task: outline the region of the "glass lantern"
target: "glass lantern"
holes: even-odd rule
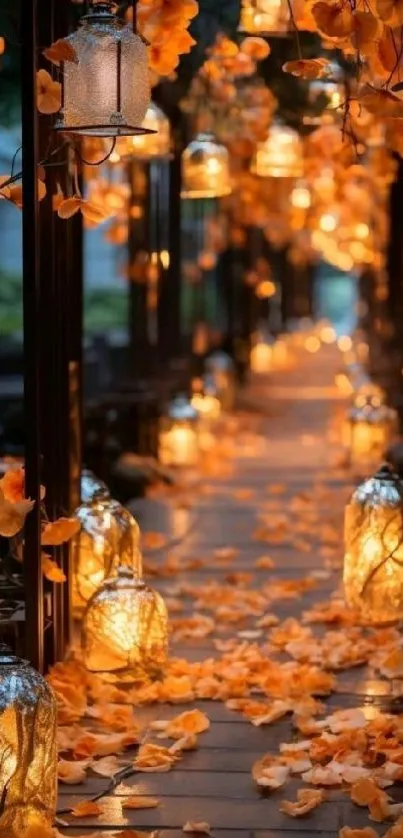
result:
[[[6,838],[23,838],[30,827],[52,827],[55,815],[57,792],[57,709],[56,700],[50,687],[38,672],[25,661],[17,657],[5,646],[0,645],[0,756],[1,778],[0,834]]]
[[[365,473],[378,467],[397,432],[398,420],[396,411],[382,404],[374,404],[371,397],[366,398],[362,397],[359,406],[354,406],[350,409],[344,431],[344,444],[349,453],[350,466],[359,473]]]
[[[171,132],[169,119],[161,109],[153,102],[150,103],[142,127],[147,129],[148,133],[119,138],[113,151],[110,157],[110,163],[116,163],[130,159],[138,159],[146,161],[156,159],[169,158],[171,149]]]
[[[343,116],[343,107],[346,97],[346,91],[341,67],[337,63],[332,62],[329,68],[327,77],[311,81],[309,87],[309,101],[311,105],[316,106],[322,102],[323,111],[316,115],[308,116],[304,116],[303,120],[304,124],[311,125],[315,125],[332,124],[342,120]]]
[[[182,155],[182,197],[190,199],[219,198],[230,194],[232,190],[230,177],[229,154],[227,148],[216,141],[213,134],[207,133],[200,133],[185,149]]]
[[[94,475],[93,472],[88,469],[83,469],[81,473],[80,493],[82,502],[87,503],[95,499],[105,499],[110,498],[110,493],[106,483],[105,483]]]
[[[216,351],[207,357],[205,362],[207,373],[212,377],[223,412],[229,412],[233,410],[236,396],[236,386],[235,367],[233,362],[229,355],[222,351]]]
[[[159,443],[159,459],[162,465],[177,467],[193,467],[197,465],[200,451],[199,442],[199,415],[186,396],[177,396],[169,406],[167,415],[162,417],[160,422]]]
[[[252,373],[260,374],[264,374],[269,372],[271,368],[273,349],[273,340],[269,337],[262,334],[258,334],[250,353],[250,367]]]
[[[77,60],[63,62],[62,67],[62,109],[55,129],[82,135],[105,137],[117,137],[148,132],[142,126],[150,100],[150,87],[147,48],[144,40],[112,13],[113,2],[101,2],[91,6],[89,13],[82,18],[80,28],[65,39],[74,50]]]
[[[251,165],[251,172],[259,177],[286,178],[299,178],[303,176],[304,165],[302,144],[298,133],[291,128],[274,122],[269,131],[268,137],[265,141],[258,143]]]
[[[139,549],[140,534],[138,524],[128,510],[114,499],[95,496],[93,500],[83,504],[74,512],[81,524],[81,530],[76,540],[75,548],[73,582],[73,609],[77,618],[82,614],[87,602],[107,577],[113,576],[119,563],[130,566]]]
[[[254,35],[272,35],[281,34],[288,31],[290,15],[287,0],[242,0],[240,26],[241,31]]]
[[[117,575],[105,581],[89,602],[84,617],[82,643],[85,665],[89,671],[118,673],[142,681],[160,677],[167,659],[168,647],[168,622],[166,606],[161,596],[150,588],[146,586],[142,577],[142,563],[140,550],[131,566],[118,566]]]
[[[360,485],[356,490],[346,508],[345,521],[344,589],[347,604],[358,611],[365,622],[386,623],[401,619],[403,615],[403,484],[399,477],[390,470],[388,466],[383,466],[375,475]]]

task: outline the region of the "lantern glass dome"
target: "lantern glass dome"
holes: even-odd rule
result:
[[[57,709],[56,700],[50,687],[38,672],[25,661],[20,659],[4,646],[0,646],[0,754],[2,794],[2,804],[0,814],[0,834],[12,838],[23,838],[31,827],[50,829],[55,818],[57,791]]]
[[[77,60],[64,62],[62,68],[62,110],[56,129],[83,135],[106,137],[116,137],[146,132],[142,126],[150,100],[150,85],[146,43],[111,12],[111,2],[104,2],[93,6],[83,19],[79,29],[65,39],[74,51]]]
[[[362,397],[358,406],[354,406],[350,409],[344,431],[344,442],[349,455],[350,465],[360,473],[364,473],[367,471],[378,467],[397,432],[398,421],[397,414],[395,410],[377,401],[373,403],[373,396]]]
[[[171,136],[170,123],[168,118],[162,110],[152,101],[148,108],[142,127],[147,130],[147,133],[119,138],[113,151],[110,160],[115,164],[122,160],[131,159],[147,160],[166,158],[170,157],[171,143]]]
[[[199,414],[186,396],[177,396],[169,405],[166,415],[161,417],[159,436],[159,460],[164,465],[178,467],[192,467],[197,465],[200,453],[199,424]]]
[[[242,0],[240,26],[240,30],[253,35],[272,35],[281,34],[288,31],[290,15],[287,0]]]
[[[220,198],[230,194],[232,189],[231,185],[229,161],[229,153],[225,146],[217,142],[212,134],[198,134],[185,149],[182,156],[182,197],[193,199]]]
[[[383,466],[374,476],[359,486],[354,493],[345,511],[345,538],[344,583],[346,601],[349,606],[357,610],[363,619],[370,622],[383,623],[401,619],[403,615],[403,484],[399,477],[391,472],[388,466]]]
[[[303,174],[303,157],[302,144],[298,133],[289,127],[278,124],[273,124],[265,141],[258,144],[251,166],[252,173],[260,177],[287,178],[300,178]]]

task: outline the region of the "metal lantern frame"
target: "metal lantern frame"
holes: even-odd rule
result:
[[[70,133],[80,136],[95,136],[115,138],[121,137],[155,133],[152,129],[125,124],[122,112],[122,41],[118,38],[116,42],[116,105],[115,110],[111,115],[111,121],[108,125],[103,123],[76,126],[65,124],[64,119],[65,95],[65,62],[60,62],[61,78],[61,111],[54,127],[54,131]],[[113,3],[109,0],[94,4],[94,0],[90,0],[91,3],[88,14],[84,15],[81,20],[93,23],[107,23],[115,22],[121,24],[122,32],[125,26],[113,12]],[[132,0],[133,19],[133,33],[138,39],[143,40],[137,32],[136,23],[136,0]]]

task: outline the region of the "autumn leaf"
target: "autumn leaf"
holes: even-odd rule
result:
[[[257,61],[263,60],[271,53],[271,48],[268,42],[264,38],[252,36],[248,36],[242,41],[240,47],[240,51]]]
[[[42,531],[41,542],[43,546],[58,546],[68,541],[80,531],[80,522],[75,518],[63,518],[63,517],[55,521],[46,523]]]
[[[13,503],[7,501],[2,490],[0,488],[0,535],[9,538],[13,537],[21,530],[24,525],[27,514],[32,511],[36,501],[27,500],[23,500]]]
[[[97,760],[91,762],[91,770],[100,775],[101,776],[109,778],[113,777],[122,767],[118,760],[117,755],[109,755]]]
[[[36,76],[37,90],[37,108],[40,113],[49,115],[57,113],[61,107],[61,84],[58,82],[53,80],[48,72],[43,69],[39,69]]]
[[[102,207],[89,200],[83,199],[80,207],[82,214],[86,221],[87,221],[94,225],[97,225],[103,222],[109,218],[109,212]]]
[[[340,0],[340,2],[325,2],[317,2],[312,8],[312,14],[318,28],[324,35],[333,38],[346,38],[351,34],[354,28],[354,20],[352,11],[348,0]]]
[[[81,208],[82,198],[76,195],[69,198],[65,198],[64,200],[59,200],[57,210],[58,216],[62,219],[68,219],[75,215]]]
[[[197,833],[205,835],[211,835],[211,828],[209,822],[203,822],[187,821],[182,828],[183,833]]]
[[[9,199],[10,197],[10,188],[8,184],[8,183],[10,179],[10,175],[0,175],[0,199]],[[2,184],[7,184],[7,185],[2,186]]]
[[[5,39],[4,37],[0,37],[0,56],[4,54],[5,50]]]
[[[159,806],[159,801],[155,798],[148,797],[144,796],[132,796],[123,800],[122,805],[122,809],[144,809],[155,808]]]
[[[329,71],[330,63],[328,59],[320,58],[312,59],[301,59],[287,62],[282,66],[283,71],[304,79],[311,80],[319,79],[325,77]]]
[[[366,110],[375,115],[387,118],[403,118],[403,100],[390,91],[376,88],[370,84],[366,84],[359,90],[358,99],[361,104]]]
[[[322,803],[324,799],[324,792],[321,790],[311,789],[301,789],[297,791],[297,801],[293,802],[284,800],[281,804],[280,811],[292,817],[298,817],[303,816]]]
[[[339,838],[378,838],[378,834],[373,828],[369,827],[359,828],[357,829],[346,826],[339,831]]]
[[[42,571],[45,577],[50,581],[54,583],[63,583],[66,581],[66,577],[64,573],[54,560],[53,560],[46,554],[42,553]]]
[[[379,18],[390,27],[399,26],[401,23],[403,15],[403,0],[376,0],[376,11]]]
[[[354,35],[353,42],[360,55],[364,57],[368,57],[376,52],[382,26],[373,14],[368,11],[358,10],[354,12]]]
[[[71,809],[71,813],[73,816],[78,818],[83,817],[97,817],[103,813],[102,807],[96,802],[84,800],[78,803]]]
[[[60,759],[58,765],[58,778],[60,782],[67,784],[80,784],[86,782],[87,776],[87,770],[91,760],[71,761]]]
[[[20,501],[24,499],[25,479],[25,473],[23,468],[19,467],[10,467],[0,480],[0,489],[3,493],[6,500],[13,503]]]
[[[62,62],[69,61],[78,64],[78,58],[75,50],[67,40],[63,39],[58,39],[43,51],[43,55],[50,61],[56,65],[58,65]]]

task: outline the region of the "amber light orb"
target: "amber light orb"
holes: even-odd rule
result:
[[[287,0],[242,0],[240,24],[240,31],[256,35],[274,35],[286,33],[289,27],[290,16]]]
[[[75,513],[81,524],[81,529],[75,543],[72,600],[75,617],[81,616],[88,601],[106,578],[115,574],[118,562],[130,566],[139,548],[140,534],[138,524],[128,510],[117,501],[103,494],[95,494],[92,498],[79,506]]]
[[[399,477],[390,470],[388,466],[382,466],[376,474],[358,487],[346,508],[345,517],[345,538],[344,585],[346,601],[349,606],[358,610],[365,622],[386,623],[401,619],[403,615],[403,484]]]
[[[84,617],[82,639],[82,645],[85,665],[91,672],[111,672],[140,681],[152,680],[161,676],[166,662],[168,651],[168,620],[166,606],[161,596],[146,585],[142,577],[142,566],[141,553],[139,552],[131,567],[119,566],[116,576],[105,580],[101,587],[94,595],[88,604]]]
[[[296,183],[291,193],[291,198],[290,198],[292,206],[296,209],[300,209],[304,210],[310,208],[312,201],[311,192],[308,186],[303,182],[305,181],[301,181]]]
[[[162,110],[153,101],[149,106],[142,127],[149,133],[122,137],[117,140],[115,148],[110,157],[110,163],[117,163],[131,159],[137,159],[148,161],[155,159],[169,159],[171,150],[171,136],[170,123],[168,118]]]
[[[264,374],[269,372],[271,368],[273,349],[273,340],[263,335],[257,335],[254,344],[251,349],[250,356],[250,367],[252,373],[260,374]]]
[[[65,39],[74,51],[77,61],[66,61],[61,65],[62,75],[62,108],[55,129],[88,136],[116,137],[147,132],[142,126],[150,100],[150,86],[147,53],[147,46],[140,36],[136,34],[113,13],[113,2],[93,2],[87,15],[82,18],[80,28]]]
[[[5,838],[23,838],[31,827],[49,828],[53,825],[56,809],[57,787],[57,705],[52,690],[40,674],[25,661],[18,658],[5,645],[0,645],[0,749],[1,783],[0,833]]]
[[[392,442],[397,432],[398,418],[395,410],[370,397],[359,397],[359,403],[350,408],[344,430],[344,443],[348,453],[351,467],[359,473],[364,473],[378,467],[384,456],[385,452]]]
[[[182,155],[182,197],[190,199],[219,198],[230,194],[232,190],[230,174],[229,153],[225,146],[217,142],[213,134],[209,133],[200,133],[185,149]]]
[[[199,415],[186,396],[177,396],[169,405],[166,415],[161,417],[159,436],[159,459],[162,465],[176,467],[193,467],[197,465],[200,453],[199,436]]]
[[[251,165],[251,172],[259,177],[282,178],[302,178],[304,166],[302,144],[298,133],[291,128],[275,122],[270,128],[268,136],[265,141],[258,143]]]

